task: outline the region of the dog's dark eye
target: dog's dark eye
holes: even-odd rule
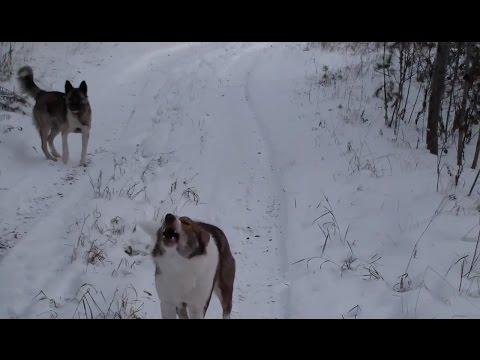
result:
[[[169,239],[171,238],[175,238],[177,241],[179,238],[179,234],[177,233],[172,229],[167,229],[163,232],[163,236]]]

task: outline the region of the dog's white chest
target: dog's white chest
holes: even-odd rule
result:
[[[76,132],[77,129],[83,130],[84,126],[85,128],[86,126],[82,124],[79,120],[77,115],[74,114],[68,110],[67,112],[68,130],[70,133],[75,132]]]
[[[160,300],[179,304],[183,302],[190,303],[201,303],[207,300],[210,295],[212,288],[218,263],[218,249],[212,240],[208,246],[206,255],[187,259],[179,255],[175,249],[168,249],[163,256],[155,258],[156,264],[161,272],[155,276],[156,286],[159,293]]]

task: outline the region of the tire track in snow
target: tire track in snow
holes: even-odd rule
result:
[[[237,288],[241,302],[245,302],[239,306],[245,312],[239,316],[250,317],[285,317],[286,303],[288,296],[285,292],[284,270],[285,248],[279,207],[282,202],[280,184],[277,180],[270,141],[250,101],[249,78],[259,58],[269,50],[270,44],[253,44],[242,48],[231,56],[227,64],[218,70],[219,81],[224,84],[222,97],[225,99],[217,107],[229,109],[220,114],[222,121],[230,120],[217,131],[220,135],[215,140],[220,144],[214,149],[223,151],[222,157],[218,159],[218,168],[222,168],[223,176],[221,182],[218,176],[213,178],[211,203],[220,208],[224,205],[218,202],[226,198],[234,199],[238,196],[240,201],[245,204],[246,211],[241,215],[242,219],[231,218],[237,231],[238,240],[242,245],[235,247],[243,252],[238,254],[239,274]],[[237,174],[238,184],[233,185],[232,173]],[[230,183],[232,187],[227,193],[221,188]],[[236,203],[228,209],[233,213],[238,207]],[[240,240],[243,234],[237,230],[244,230],[246,240]],[[245,230],[239,225],[243,223],[248,225]],[[250,269],[242,269],[246,265]],[[245,191],[241,196],[239,191]]]
[[[258,62],[261,54],[257,54],[254,64],[251,65],[251,70],[247,72],[244,90],[247,104],[259,130],[259,133],[265,146],[265,156],[270,166],[269,168],[274,191],[274,199],[272,199],[273,217],[275,218],[277,235],[281,249],[281,271],[284,276],[288,270],[288,261],[285,232],[288,225],[288,218],[286,210],[286,199],[285,194],[282,188],[283,181],[281,172],[276,159],[270,137],[262,119],[258,114],[253,103],[250,87],[252,74],[254,74],[255,66]],[[290,296],[288,295],[289,285],[283,278],[282,281],[286,286],[285,293],[283,297],[284,305],[284,317],[288,319],[289,311],[289,302]],[[278,288],[282,288],[280,283]]]

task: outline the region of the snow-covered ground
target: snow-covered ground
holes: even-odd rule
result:
[[[25,44],[15,59],[16,69],[26,63],[34,68],[36,81],[43,89],[62,90],[67,78],[76,86],[85,79],[94,116],[86,168],[80,168],[80,136],[71,135],[69,164],[46,162],[30,117],[0,111],[0,318],[162,317],[154,285],[154,267],[149,255],[150,240],[135,224],[171,212],[214,223],[227,233],[237,264],[232,318],[423,318],[480,317],[480,264],[472,263],[479,228],[478,191],[466,197],[476,172],[466,167],[457,189],[447,171],[455,172],[455,150],[441,158],[442,172],[437,193],[437,160],[424,150],[424,135],[406,127],[397,138],[383,123],[382,103],[372,95],[381,83],[368,63],[373,55],[305,48],[305,44],[283,43],[50,43]],[[326,67],[343,72],[343,78],[329,84],[318,85]],[[221,307],[214,298],[206,317],[221,318]],[[15,91],[15,79],[1,85]],[[471,148],[467,150],[467,163],[471,162]]]

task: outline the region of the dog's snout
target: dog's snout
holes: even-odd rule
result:
[[[165,217],[165,223],[168,225],[170,225],[175,222],[175,216],[170,213],[168,213]]]

